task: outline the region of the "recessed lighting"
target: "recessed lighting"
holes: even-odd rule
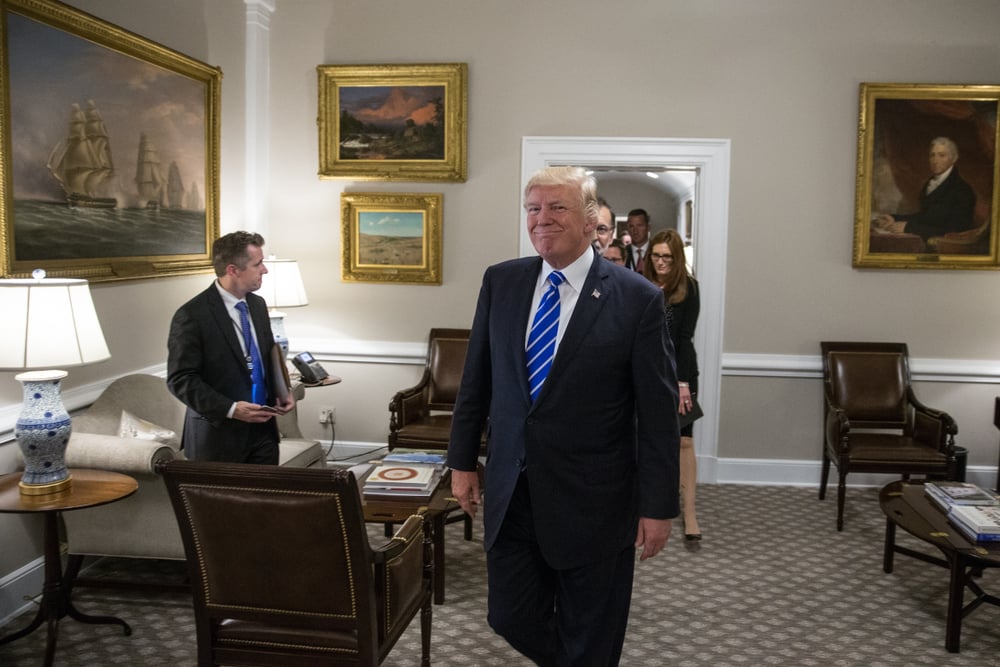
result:
[[[645,172],[647,176],[654,179],[658,179],[659,178],[659,174],[652,172]]]

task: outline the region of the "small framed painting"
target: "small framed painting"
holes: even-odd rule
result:
[[[319,174],[321,178],[346,178],[358,180],[465,182],[467,175],[466,160],[467,64],[370,65],[322,65],[318,67]]]
[[[219,110],[221,71],[63,4],[46,0],[0,0],[0,240],[0,276],[27,277],[38,267],[50,275],[104,281],[150,278],[210,271],[212,242],[219,236]]]
[[[998,228],[998,133],[997,116],[1000,109],[1000,86],[978,85],[880,84],[861,83],[857,162],[853,266],[896,269],[1000,269],[1000,234]]]
[[[442,194],[388,193],[342,193],[341,198],[342,238],[342,276],[345,281],[411,284],[441,284],[442,256]]]

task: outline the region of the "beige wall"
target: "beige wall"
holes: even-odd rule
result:
[[[300,260],[311,305],[288,311],[287,325],[293,348],[306,347],[335,360],[345,348],[396,343],[419,350],[430,327],[469,325],[483,267],[518,252],[520,143],[522,136],[569,135],[727,138],[732,144],[724,354],[817,356],[819,339],[902,339],[918,359],[997,360],[1000,286],[996,272],[861,271],[850,268],[859,82],[997,83],[1000,79],[1000,3],[990,0],[943,3],[927,0],[826,2],[821,0],[580,0],[571,4],[530,0],[423,0],[278,0],[270,23],[271,55],[270,133],[253,140],[270,143],[269,198],[263,229],[270,251]],[[469,179],[461,184],[320,181],[317,173],[316,66],[322,63],[397,63],[462,61],[469,64]],[[244,8],[243,0],[69,0],[71,4],[222,69],[222,228],[226,232],[243,226],[245,161]],[[440,192],[444,194],[444,280],[441,286],[351,285],[340,280],[339,195],[344,191]],[[719,457],[816,461],[819,455],[819,382],[775,373],[726,377],[722,384]],[[210,279],[196,276],[94,286],[95,301],[114,357],[104,364],[71,371],[68,389],[165,362],[165,330],[172,311]],[[418,378],[418,365],[330,361],[327,368],[346,379],[341,386],[309,391],[303,426],[313,435],[325,434],[311,414],[322,405],[338,406],[337,440],[384,442],[390,394]],[[993,465],[996,439],[992,423],[992,383],[922,383],[924,397],[955,413],[974,464]],[[11,373],[0,373],[0,408],[16,406],[22,398]],[[25,560],[5,547],[0,557],[0,573],[9,571]],[[0,452],[0,466],[14,457]]]

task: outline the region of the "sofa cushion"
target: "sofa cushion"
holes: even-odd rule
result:
[[[293,467],[317,467],[325,465],[325,457],[322,446],[316,441],[284,438],[280,440],[279,455],[279,465]]]
[[[175,449],[179,448],[180,442],[177,432],[136,416],[126,410],[122,410],[118,431],[118,436],[124,438],[133,438],[154,441],[169,445]]]

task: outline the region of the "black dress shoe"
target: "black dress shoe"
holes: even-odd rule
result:
[[[699,533],[685,533],[685,540],[690,541],[699,541],[702,539],[702,535]]]

